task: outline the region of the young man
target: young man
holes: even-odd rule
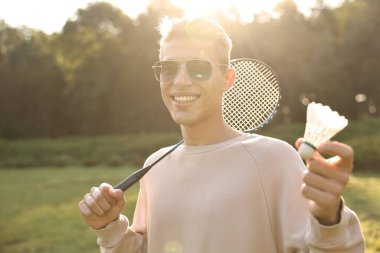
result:
[[[159,163],[141,180],[139,195],[132,224],[120,213],[125,203],[124,193],[104,183],[90,191],[79,204],[79,209],[87,224],[97,232],[101,252],[148,252],[152,253],[167,252],[189,253],[202,252],[208,253],[297,252],[364,252],[364,241],[357,216],[343,204],[341,195],[348,181],[353,161],[353,150],[343,143],[329,142],[317,148],[319,152],[308,162],[306,168],[294,148],[282,141],[258,135],[239,132],[227,125],[222,116],[222,96],[233,84],[235,76],[234,70],[228,68],[231,48],[231,41],[221,26],[211,20],[199,18],[163,21],[160,55],[160,62],[155,64],[156,76],[159,80],[163,100],[173,119],[181,127],[184,143]],[[146,164],[150,164],[169,148],[165,148],[148,157]],[[334,154],[334,159],[325,160],[319,153]],[[301,139],[296,142],[296,147],[301,143]]]

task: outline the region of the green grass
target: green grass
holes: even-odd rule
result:
[[[0,253],[21,253],[42,252],[56,253],[79,252],[84,253],[99,252],[96,242],[96,234],[88,228],[82,220],[77,208],[77,204],[90,187],[105,181],[115,185],[134,169],[126,168],[95,167],[90,169],[86,167],[68,167],[64,169],[52,168],[25,170],[16,170],[6,169],[0,170],[0,197],[2,205],[0,209]],[[346,203],[356,211],[360,217],[368,244],[367,253],[380,252],[380,203],[379,199],[380,193],[380,174],[366,174],[354,175],[345,194]],[[127,203],[124,213],[132,217],[137,191],[137,185],[126,193]]]
[[[103,167],[89,169],[83,168],[68,168],[64,170],[56,169],[12,170],[0,170],[0,197],[2,205],[0,212],[0,252],[5,253],[40,253],[99,252],[96,242],[96,236],[83,222],[77,208],[77,204],[90,187],[106,181],[114,185],[131,173],[132,169],[111,169]],[[136,187],[133,187],[126,196],[128,204],[124,212],[131,217],[136,199]]]
[[[349,185],[344,194],[344,197],[346,201],[346,205],[357,212],[363,229],[367,244],[367,249],[366,253],[371,253],[380,252],[380,174],[370,173],[364,173],[357,176],[352,176]]]

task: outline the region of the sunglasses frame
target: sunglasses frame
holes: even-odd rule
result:
[[[189,59],[180,61],[174,60],[167,60],[159,61],[155,62],[152,68],[154,71],[154,75],[157,81],[161,83],[166,83],[173,82],[177,76],[183,64],[185,65],[186,72],[189,78],[193,81],[197,82],[201,82],[209,80],[211,78],[213,69],[215,67],[225,67],[226,69],[230,66],[226,64],[215,64],[209,60],[198,58],[191,58]],[[192,77],[191,73],[189,73],[187,65],[190,61],[201,61],[209,63],[211,67],[211,71],[207,77],[203,80],[201,80]],[[163,62],[172,62],[177,64],[177,69],[176,73],[171,80],[166,81],[162,81],[161,82],[160,77],[156,72],[156,68],[160,68],[163,67],[158,65]]]

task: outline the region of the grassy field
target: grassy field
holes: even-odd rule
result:
[[[79,252],[84,253],[99,252],[96,242],[96,236],[83,222],[77,208],[78,202],[89,189],[89,187],[106,181],[114,185],[132,171],[128,169],[110,169],[106,167],[93,168],[89,169],[84,167],[57,169],[11,170],[0,170],[0,197],[2,204],[0,211],[0,253],[29,253],[33,252],[44,253],[56,253]],[[136,200],[136,187],[128,191],[127,199],[129,208],[124,211],[131,216],[133,212],[133,207]]]
[[[365,174],[361,174],[357,176],[353,176],[350,181],[349,185],[344,194],[347,206],[356,211],[361,221],[368,247],[366,253],[371,253],[380,252],[380,174],[367,173]]]
[[[16,170],[4,169],[0,170],[0,197],[2,205],[0,211],[0,253],[29,253],[33,252],[44,253],[55,253],[80,252],[82,253],[99,252],[96,242],[96,236],[83,222],[77,209],[77,205],[83,194],[88,191],[89,187],[106,181],[114,185],[131,172],[132,168],[110,167],[100,167],[90,168],[79,166],[78,167],[50,168],[27,170]],[[354,175],[345,194],[346,203],[356,210],[362,222],[368,244],[367,253],[380,252],[380,174],[362,174]],[[127,208],[124,212],[131,217],[136,199],[137,189],[135,187],[127,192]]]
[[[142,163],[149,154],[161,147],[176,143],[182,137],[177,133],[143,133],[139,134],[103,136],[68,136],[56,138],[26,139],[10,140],[0,139],[0,198],[1,202],[0,213],[0,253],[20,253],[43,252],[56,253],[79,252],[83,253],[99,252],[96,242],[96,235],[83,222],[77,209],[77,204],[90,187],[105,181],[114,185],[128,175]],[[380,252],[380,118],[370,118],[352,123],[334,139],[346,142],[355,148],[355,173],[345,194],[346,203],[358,213],[362,223],[368,246],[367,253]],[[293,145],[296,138],[303,134],[304,124],[279,124],[275,126],[269,124],[266,128],[260,129],[258,133],[282,139]],[[125,214],[132,216],[137,191],[136,187],[128,191]]]

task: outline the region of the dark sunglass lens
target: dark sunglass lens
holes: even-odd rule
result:
[[[203,60],[189,60],[186,65],[189,76],[194,80],[200,81],[204,81],[210,78],[212,71],[212,66],[210,62]]]
[[[177,74],[178,70],[178,63],[173,61],[164,61],[160,62],[160,67],[158,68],[160,72],[159,75],[158,75],[161,82],[169,82],[173,80]]]

